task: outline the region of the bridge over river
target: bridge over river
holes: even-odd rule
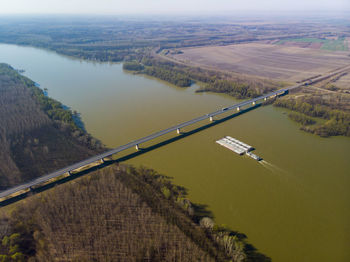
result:
[[[0,192],[0,206],[13,197],[18,196],[18,194],[27,193],[34,187],[45,183],[52,179],[57,178],[67,173],[69,174],[73,171],[82,168],[99,161],[103,163],[105,158],[110,157],[116,154],[131,148],[139,149],[140,144],[147,142],[172,132],[181,133],[181,129],[192,125],[201,121],[207,120],[213,122],[214,118],[226,113],[230,112],[233,114],[241,111],[243,107],[253,107],[270,99],[287,94],[291,90],[318,82],[335,75],[341,73],[344,69],[332,72],[326,75],[315,78],[296,85],[274,91],[264,95],[223,108],[218,110],[179,124],[157,132],[136,140],[103,153],[71,165],[46,175],[42,176],[31,181]]]

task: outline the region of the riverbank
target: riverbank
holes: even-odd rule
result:
[[[128,165],[152,167],[160,173],[172,177],[174,184],[181,185],[188,189],[189,197],[194,203],[205,203],[215,216],[215,221],[247,235],[248,241],[274,261],[290,262],[307,260],[312,261],[347,261],[347,244],[349,214],[348,203],[348,189],[350,182],[346,172],[350,168],[348,158],[350,148],[349,141],[345,136],[325,139],[299,130],[300,125],[288,119],[285,109],[268,106],[254,110],[225,122],[126,161]],[[16,68],[26,69],[25,75],[47,88],[50,95],[80,113],[87,130],[110,148],[116,147],[167,127],[237,103],[235,99],[225,94],[195,93],[196,84],[188,88],[178,88],[155,79],[123,72],[122,64],[96,63],[73,59],[40,49],[7,45],[0,45],[0,56]],[[257,154],[274,167],[272,171],[264,165],[247,158],[239,158],[214,142],[224,136],[232,136],[257,148]],[[324,234],[323,226],[327,227],[328,233]],[[135,149],[130,149],[130,153],[134,153]],[[334,239],[330,244],[328,238]],[[169,138],[176,136],[174,132]]]
[[[79,128],[73,121],[73,113],[69,110],[64,109],[61,103],[49,97],[45,96],[44,91],[37,87],[34,82],[26,77],[21,75],[9,65],[2,63],[0,67],[1,108],[0,113],[1,124],[0,135],[1,148],[0,153],[1,162],[0,175],[1,189],[5,189],[13,186],[17,184],[22,183],[93,155],[105,149],[99,141]]]
[[[40,261],[44,258],[59,256],[53,251],[64,247],[57,246],[61,241],[54,240],[46,230],[53,231],[53,227],[45,229],[41,223],[39,218],[34,215],[44,209],[50,209],[49,213],[56,212],[65,202],[57,202],[57,196],[53,197],[55,191],[59,191],[58,196],[67,195],[67,188],[71,187],[72,192],[81,192],[80,188],[75,188],[77,184],[85,183],[91,180],[98,182],[103,173],[116,178],[148,204],[149,208],[164,218],[166,222],[172,224],[180,229],[181,233],[171,229],[173,235],[164,237],[170,238],[165,240],[171,243],[170,239],[188,237],[193,243],[190,256],[184,244],[174,243],[161,252],[159,247],[153,245],[148,246],[146,239],[138,238],[137,241],[142,241],[136,246],[144,246],[145,250],[127,254],[132,257],[140,256],[140,252],[146,252],[144,256],[148,256],[148,250],[154,248],[160,260],[167,261],[171,246],[178,245],[177,252],[184,253],[188,256],[190,260],[197,259],[208,261],[223,261],[230,259],[241,261],[248,257],[259,257],[262,262],[265,256],[258,253],[251,245],[246,246],[244,236],[214,224],[213,220],[205,216],[211,213],[200,205],[194,205],[187,198],[187,194],[183,187],[173,185],[166,177],[158,174],[152,170],[146,169],[136,169],[130,166],[118,166],[112,169],[106,167],[107,171],[102,171],[98,174],[88,174],[88,178],[82,178],[77,181],[67,184],[30,198],[19,203],[12,207],[5,208],[0,219],[8,224],[8,229],[0,235],[3,242],[1,249],[3,259],[26,259],[35,258]],[[21,96],[19,85],[23,83],[24,87],[23,91],[28,90],[45,114],[53,121],[62,126],[65,125],[73,139],[77,131],[82,132],[73,120],[73,113],[69,110],[64,108],[61,103],[47,96],[29,79],[20,75],[11,67],[5,64],[0,64],[0,80],[7,79],[16,83],[12,87]],[[70,256],[77,258],[77,253],[84,252],[89,259],[96,257],[88,251],[94,248],[83,242],[81,249],[73,249]],[[81,216],[79,223],[83,220],[94,220],[89,211],[83,209],[79,211]],[[69,209],[69,205],[80,206],[84,204],[79,201],[86,195],[81,195],[76,202],[68,201],[68,205],[65,209]],[[71,224],[61,224],[66,228],[71,226],[70,235],[79,224]],[[22,166],[30,170],[33,166],[26,166],[29,161],[22,157]],[[39,242],[54,246],[54,250],[47,249],[46,244],[44,249],[38,244]],[[39,142],[44,137],[36,132],[36,145],[40,146]],[[4,91],[3,102],[14,99]],[[14,118],[18,120],[19,116],[9,115],[1,115],[2,119]],[[86,148],[91,146],[92,137],[86,133],[89,138],[85,143]],[[8,209],[12,209],[11,214],[20,212],[21,216],[13,216],[8,213]],[[46,223],[57,223],[55,215]],[[69,239],[74,239],[74,234],[64,239],[70,246]],[[8,131],[4,134],[8,138],[14,135]],[[127,228],[127,223],[121,218],[123,228]],[[87,226],[84,231],[87,236],[91,234]],[[97,212],[99,216],[109,216],[105,213]],[[49,135],[52,143],[59,142]],[[47,201],[48,206],[43,205],[43,197]],[[123,254],[123,250],[116,250],[116,254]],[[112,255],[108,252],[102,256],[109,257]],[[50,157],[54,159],[59,155],[56,153]],[[91,198],[93,192],[85,192]],[[107,184],[102,184],[97,187],[107,187]],[[16,227],[18,223],[25,224],[21,227]],[[4,83],[0,81],[0,87],[4,88]],[[21,104],[29,104],[24,99]],[[105,148],[95,148],[96,152]],[[101,197],[102,202],[103,197],[95,195],[94,199]],[[110,249],[109,243],[104,250]],[[99,230],[108,230],[100,226]],[[17,251],[12,251],[15,244]],[[69,215],[58,212],[65,217]],[[9,128],[8,124],[4,123],[5,127]],[[137,231],[134,227],[129,230]],[[50,147],[49,152],[55,148]],[[72,195],[68,200],[74,199]],[[91,186],[96,189],[96,184]],[[12,152],[15,158],[18,156]],[[141,219],[140,223],[146,223]],[[15,79],[20,80],[17,84]],[[36,189],[31,190],[34,194]],[[106,192],[107,188],[101,191]],[[5,168],[2,163],[1,168]],[[6,147],[2,144],[2,148]],[[185,261],[189,261],[186,257]]]
[[[189,66],[164,60],[160,57],[157,58],[146,56],[140,61],[124,62],[123,68],[126,70],[148,75],[155,77],[181,87],[188,87],[194,82],[200,82],[201,87],[195,92],[205,92],[224,93],[239,99],[252,98],[268,93],[286,86],[286,83],[282,83],[261,79],[250,79],[247,77],[231,74],[226,72],[203,69]]]
[[[326,102],[309,95],[295,98],[295,96],[279,99],[274,102],[274,106],[288,109],[298,113],[290,114],[289,116],[292,120],[302,124],[300,128],[302,130],[322,137],[337,136],[345,136],[350,137],[350,113],[344,110],[332,109],[330,105]],[[318,120],[318,121],[313,120],[310,116]]]
[[[0,249],[3,259],[35,259],[39,261],[45,261],[64,256],[70,258],[91,260],[96,259],[113,258],[148,258],[152,259],[156,257],[162,261],[173,261],[174,256],[182,258],[177,261],[191,261],[195,260],[206,261],[243,261],[247,260],[262,261],[268,261],[267,257],[257,252],[251,245],[247,245],[244,235],[221,226],[216,225],[210,217],[211,213],[201,205],[191,203],[186,197],[186,190],[182,187],[172,184],[168,178],[148,169],[122,165],[116,165],[91,173],[86,177],[80,178],[68,184],[58,186],[53,189],[31,197],[13,205],[0,210],[0,220],[2,225],[7,224],[7,229],[0,234],[3,244]],[[111,210],[110,205],[119,207]],[[75,220],[66,221],[73,216]],[[96,249],[96,245],[105,247]],[[75,248],[67,248],[73,244]],[[42,217],[42,212],[48,215]],[[16,250],[12,251],[15,244]],[[89,244],[93,241],[94,245]]]
[[[123,69],[141,74],[145,74],[163,80],[180,87],[186,87],[190,86],[192,82],[199,81],[201,86],[195,92],[203,92],[224,93],[239,99],[249,98],[253,98],[261,95],[284,87],[286,83],[279,83],[280,87],[273,87],[273,82],[268,83],[264,88],[263,81],[259,82],[254,81],[254,84],[250,83],[247,79],[231,80],[229,76],[218,72],[214,74],[202,69],[194,73],[195,68],[149,58],[150,59],[143,59],[141,63],[136,61],[123,63]],[[292,96],[279,100],[275,100],[274,106],[287,108],[292,111],[300,113],[299,115],[293,114],[288,115],[290,119],[297,122],[302,123],[301,130],[323,137],[336,136],[350,136],[350,114],[341,105],[336,103],[337,99],[323,99],[321,94],[318,99],[308,96],[302,91],[303,95]],[[313,120],[307,117],[313,117],[319,119],[318,124]],[[347,101],[350,95],[344,94],[345,98],[343,100]],[[330,94],[337,96],[339,101],[339,94]],[[319,121],[322,119],[328,121]]]

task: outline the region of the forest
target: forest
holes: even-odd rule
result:
[[[259,253],[250,245],[246,243],[244,235],[215,224],[205,207],[191,203],[187,198],[185,189],[175,185],[166,177],[146,168],[136,168],[129,166],[114,165],[67,184],[61,185],[51,190],[27,199],[19,203],[9,213],[1,209],[0,216],[0,261],[54,261],[61,259],[72,261],[271,261],[266,257]]]
[[[0,210],[0,261],[55,261],[59,259],[75,261],[213,261],[271,261],[246,242],[245,235],[214,223],[211,212],[202,205],[192,203],[187,197],[187,189],[174,185],[167,177],[147,168],[136,168],[116,163],[111,166],[58,186]],[[8,64],[0,64],[0,161],[1,189],[18,184],[88,157],[104,149],[100,143],[93,143],[93,138],[75,125],[71,110],[64,109],[61,103],[48,97],[29,79],[21,75]],[[87,141],[79,137],[88,137]]]
[[[123,63],[123,69],[155,77],[163,80],[180,87],[187,87],[196,81],[201,87],[195,91],[198,92],[206,92],[225,93],[239,99],[248,98],[252,98],[272,91],[284,86],[285,84],[267,80],[254,81],[254,79],[225,73],[213,70],[209,70],[181,65],[168,61],[163,61],[146,56],[139,61],[131,61]]]
[[[239,261],[271,261],[247,242],[244,234],[215,223],[212,215],[203,205],[192,203],[188,198],[186,189],[173,184],[167,177],[147,168],[137,168],[116,163],[115,164],[42,193],[34,195],[9,207],[0,209],[0,261]],[[95,18],[82,21],[78,19],[72,22],[71,18],[47,20],[38,17],[29,21],[7,20],[0,17],[0,42],[43,48],[76,58],[102,62],[116,62],[125,61],[123,68],[138,73],[150,75],[184,88],[195,82],[202,86],[196,92],[208,92],[225,93],[240,99],[254,97],[283,87],[285,83],[278,83],[267,80],[249,78],[241,75],[189,66],[155,58],[157,54],[167,49],[206,45],[220,45],[278,38],[283,39],[286,25],[242,25],[218,21],[209,25],[200,20],[184,23],[180,22],[126,21],[110,18],[103,21]],[[104,146],[79,126],[75,120],[76,114],[61,103],[49,97],[29,79],[21,75],[9,65],[0,64],[0,163],[0,190],[16,185],[86,158],[104,150]],[[277,99],[274,105],[293,110],[288,116],[302,125],[301,129],[324,137],[339,135],[350,136],[350,114],[328,106],[324,101],[302,99],[293,100]],[[304,24],[294,23],[292,34],[304,35]]]
[[[308,125],[312,125],[316,123],[316,121],[309,117],[303,114],[298,113],[294,112],[290,112],[288,115],[288,117],[296,122],[300,123],[305,126]]]
[[[7,64],[0,64],[0,160],[2,164],[0,166],[0,190],[29,180],[66,166],[86,158],[102,151],[104,147],[101,143],[76,125],[73,120],[73,113],[69,110],[64,108],[62,104],[55,100],[44,95],[43,91],[35,86],[34,82],[20,74]]]
[[[13,44],[33,46],[48,49],[66,55],[78,58],[105,62],[106,61],[115,62],[132,60],[141,58],[152,50],[159,52],[164,49],[209,45],[220,45],[265,39],[272,39],[278,35],[281,39],[290,37],[290,33],[286,31],[284,25],[273,24],[252,26],[231,22],[224,18],[202,19],[204,18],[188,19],[184,18],[174,21],[162,18],[158,20],[152,19],[146,19],[122,18],[109,16],[101,17],[92,16],[82,17],[58,16],[53,18],[45,17],[26,17],[10,18],[4,17],[0,18],[0,42]],[[299,24],[293,24],[293,30],[295,35],[305,36],[305,24]]]
[[[282,99],[279,99],[274,102],[274,106],[286,108],[301,113],[300,115],[294,115],[290,118],[304,125],[301,128],[301,129],[308,132],[313,133],[322,137],[337,136],[341,135],[346,136],[350,136],[350,113],[348,112],[330,108],[317,98],[317,102],[314,98],[306,101],[299,99],[286,98]],[[308,116],[323,119],[321,123],[314,125],[314,121],[306,116]]]
[[[142,64],[135,61],[131,61],[129,62],[124,62],[123,64],[123,68],[124,70],[135,71],[141,71],[145,68],[144,67]]]
[[[124,62],[123,64],[123,68],[124,70],[135,71],[138,73],[147,75],[155,77],[159,79],[163,80],[180,87],[187,87],[191,85],[192,81],[188,76],[183,73],[172,70],[168,67],[164,67],[154,66],[149,64],[145,66],[142,64],[136,61],[131,61],[129,62]]]
[[[133,63],[125,64],[125,69],[141,71],[146,74],[156,77],[178,86],[185,87],[197,82],[201,87],[197,92],[209,92],[226,93],[237,98],[250,98],[283,87],[287,83],[281,83],[267,79],[245,76],[237,73],[186,66],[186,63],[172,63],[163,54],[164,52],[181,53],[181,48],[204,46],[216,46],[263,41],[296,39],[311,38],[323,38],[330,33],[344,35],[349,31],[347,27],[336,22],[328,23],[326,28],[322,23],[308,23],[306,27],[303,21],[296,21],[290,24],[272,22],[261,24],[246,24],[231,17],[199,18],[182,18],[176,21],[164,17],[155,19],[144,19],[109,17],[69,17],[59,16],[54,19],[39,17],[0,18],[0,42],[5,43],[38,47],[54,51],[61,54],[77,58],[102,62],[125,62],[136,61],[141,63],[141,67]]]
[[[238,98],[248,98],[279,88],[283,85],[270,80],[243,76],[232,72],[228,74],[220,71],[210,70],[194,67],[190,67],[180,63],[175,64],[163,59],[161,52],[181,52],[180,48],[199,46],[236,44],[257,41],[290,38],[292,29],[293,35],[302,37],[310,34],[303,23],[293,23],[293,27],[288,31],[284,24],[273,23],[261,25],[247,25],[233,22],[227,18],[193,18],[189,19],[183,18],[177,21],[168,20],[164,18],[159,20],[149,19],[133,19],[106,17],[93,17],[85,18],[59,17],[52,19],[42,17],[38,18],[0,19],[0,42],[5,43],[31,46],[48,49],[61,54],[77,58],[102,62],[122,62],[137,61],[145,65],[142,61],[146,59],[151,67],[143,68],[144,73],[161,79],[178,86],[183,87],[189,86],[194,82],[204,82],[199,92],[209,91],[221,93],[223,92]],[[316,36],[323,33],[321,26],[315,26],[312,35]],[[125,66],[130,69],[131,64]],[[140,71],[142,67],[136,69]]]
[[[258,97],[259,95],[256,90],[253,89],[246,84],[242,84],[233,82],[226,80],[214,80],[212,83],[208,84],[200,90],[201,92],[208,91],[219,93],[225,93],[237,98],[241,99],[244,98],[251,98]]]

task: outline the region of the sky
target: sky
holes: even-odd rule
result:
[[[339,11],[350,10],[350,0],[0,0],[0,13],[3,14],[192,14],[213,14],[234,12],[247,11],[256,11],[275,12],[282,11],[286,12],[291,11],[309,11],[313,10],[328,11]]]

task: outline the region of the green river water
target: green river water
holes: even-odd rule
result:
[[[268,106],[261,107],[132,159],[128,163],[150,167],[165,175],[173,177],[174,183],[187,187],[191,201],[207,205],[214,215],[217,223],[224,224],[247,235],[249,242],[274,261],[293,262],[350,261],[350,139],[342,137],[324,139],[301,131],[298,125],[288,119],[285,110]],[[238,102],[229,96],[204,93],[195,93],[196,85],[186,89],[178,88],[157,80],[124,72],[121,64],[114,64],[86,62],[58,55],[52,52],[33,48],[0,44],[0,62],[5,62],[18,69],[25,69],[25,75],[40,84],[42,88],[48,88],[49,95],[81,113],[86,130],[109,147],[115,147],[193,118]],[[264,158],[265,162],[261,163],[245,156],[240,156],[214,142],[227,134],[257,148],[254,153]],[[175,133],[163,138],[176,137]]]

